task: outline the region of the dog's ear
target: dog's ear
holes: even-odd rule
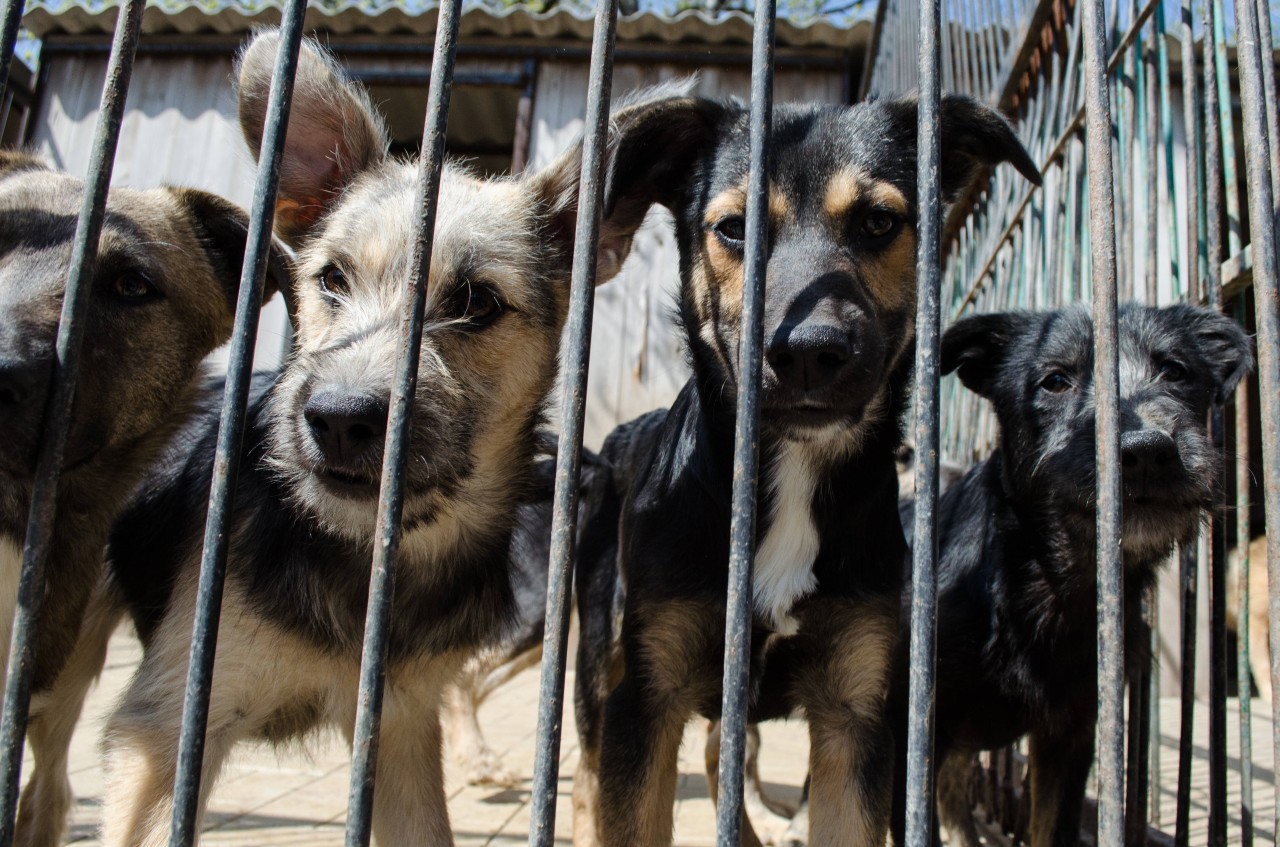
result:
[[[630,250],[633,237],[653,204],[676,208],[691,178],[695,158],[711,143],[727,107],[715,101],[688,95],[688,82],[644,92],[637,101],[624,105],[611,115],[604,172],[603,209],[597,267],[597,285],[617,275]],[[582,146],[579,141],[553,164],[531,176],[532,188],[553,220],[550,236],[571,251],[575,228],[581,164]]]
[[[1214,402],[1220,406],[1229,399],[1242,379],[1253,370],[1254,358],[1249,338],[1234,320],[1216,310],[1184,305],[1171,307],[1185,313],[1185,317],[1180,316],[1178,320],[1190,329],[1196,341],[1199,353],[1212,370],[1214,383]]]
[[[248,233],[248,215],[239,207],[216,195],[199,190],[170,188],[169,190],[188,213],[190,223],[211,266],[224,285],[229,311],[235,313]],[[288,249],[279,239],[271,237],[263,295],[264,304],[278,291],[284,299],[291,320],[296,315],[291,276],[292,258]]]
[[[387,157],[388,142],[383,122],[372,106],[364,89],[346,80],[335,60],[310,39],[304,39],[299,56],[285,145],[282,158],[275,220],[276,232],[293,247],[322,219],[338,195],[363,171],[380,163]],[[260,156],[272,74],[280,42],[278,30],[270,29],[257,34],[242,53],[236,74],[238,81],[239,115],[242,132],[256,159]]]
[[[979,395],[990,398],[996,375],[1005,358],[1009,344],[1014,339],[1020,316],[1006,313],[975,315],[958,321],[945,332],[941,346],[940,368],[943,375],[956,372],[965,386]]]
[[[1042,180],[1038,169],[1005,118],[972,98],[961,95],[943,96],[940,106],[940,139],[942,190],[947,200],[954,202],[985,168],[1009,161],[1026,179],[1038,186]]]

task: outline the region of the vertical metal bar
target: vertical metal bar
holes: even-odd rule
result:
[[[381,715],[390,632],[391,607],[394,594],[394,569],[401,531],[405,471],[413,407],[419,367],[428,280],[431,261],[453,73],[462,0],[440,2],[418,173],[418,220],[411,271],[405,282],[400,331],[401,347],[390,404],[384,454],[354,728],[345,847],[367,847],[370,841]]]
[[[11,844],[30,699],[30,692],[40,616],[45,596],[45,574],[55,527],[58,485],[62,467],[101,230],[105,217],[107,196],[129,86],[145,0],[130,0],[120,8],[107,70],[86,183],[62,305],[50,391],[43,413],[43,428],[25,539],[5,684],[0,739],[0,844]]]
[[[1196,635],[1198,595],[1198,569],[1197,546],[1194,542],[1179,546],[1178,552],[1181,607],[1180,653],[1181,657],[1180,694],[1180,721],[1175,820],[1175,847],[1189,847],[1191,772],[1193,760],[1193,728],[1195,699]]]
[[[1261,58],[1262,77],[1270,151],[1270,167],[1272,179],[1272,191],[1277,217],[1280,217],[1280,103],[1277,103],[1277,88],[1271,15],[1273,0],[1258,0],[1257,16],[1259,32],[1259,50]]]
[[[1123,607],[1115,599],[1124,596],[1121,550],[1121,509],[1118,388],[1118,337],[1116,243],[1111,146],[1111,108],[1107,80],[1107,50],[1103,0],[1085,0],[1083,5],[1086,136],[1089,182],[1094,336],[1095,348],[1094,381],[1096,404],[1098,685],[1098,844],[1102,847],[1120,847],[1124,838],[1124,726]]]
[[[1215,43],[1214,56],[1217,84],[1217,98],[1222,145],[1221,149],[1227,221],[1225,256],[1233,256],[1241,250],[1242,222],[1234,124],[1234,111],[1232,103],[1225,13],[1222,0],[1207,0],[1206,5],[1212,5],[1213,36]],[[1210,12],[1206,9],[1206,23],[1209,19]]]
[[[743,768],[747,712],[752,603],[752,581],[758,478],[759,393],[761,389],[763,305],[769,248],[767,206],[770,158],[769,149],[773,107],[773,65],[776,0],[759,0],[756,4],[752,62],[745,270],[740,355],[740,375],[735,416],[735,437],[729,572],[725,630],[725,648],[722,681],[722,741],[719,764],[717,823],[718,847],[738,847],[743,811]]]
[[[608,141],[607,132],[613,73],[613,58],[616,36],[617,0],[602,0],[597,7],[590,64],[586,120],[587,132],[584,138],[571,284],[568,345],[563,366],[561,421],[556,467],[552,532],[534,768],[529,847],[552,847],[555,835],[555,818],[567,648],[576,533],[578,482],[583,433],[596,269],[596,254],[603,198],[603,169]]]
[[[1254,819],[1251,714],[1252,693],[1250,667],[1250,539],[1251,535],[1249,445],[1249,382],[1243,381],[1235,392],[1235,425],[1236,543],[1239,571],[1237,614],[1237,669],[1239,716],[1239,753],[1241,788],[1241,844],[1252,845]],[[1237,319],[1244,323],[1246,299],[1242,294],[1237,301]]]
[[[1262,67],[1257,10],[1252,3],[1242,2],[1237,6],[1238,24],[1237,43],[1248,182],[1248,197],[1253,255],[1261,420],[1263,472],[1262,477],[1266,516],[1270,621],[1280,621],[1280,523],[1280,421],[1280,292],[1278,288],[1277,225],[1266,141],[1269,135],[1263,105]],[[1280,626],[1271,625],[1270,634],[1273,685],[1280,681]],[[1273,699],[1273,725],[1280,726],[1280,699]],[[1280,762],[1280,732],[1273,735],[1275,761]],[[1280,768],[1275,768],[1275,787],[1280,798]],[[1271,45],[1265,47],[1270,62]],[[1276,813],[1280,819],[1280,803]]]
[[[1226,743],[1225,688],[1226,684],[1224,536],[1221,516],[1215,513],[1210,528],[1209,580],[1210,604],[1209,776],[1208,844],[1212,847],[1224,847],[1226,840]],[[1230,111],[1218,101],[1222,93],[1216,39],[1221,27],[1217,20],[1220,0],[1205,2],[1205,135],[1207,264],[1204,291],[1208,306],[1221,308],[1221,269],[1224,247],[1222,230],[1224,142],[1228,135],[1221,125],[1223,118],[1230,120]],[[1216,408],[1210,411],[1210,436],[1219,452],[1223,447],[1222,412]]]
[[[279,52],[275,64],[257,176],[245,260],[243,264],[215,454],[186,681],[170,837],[170,847],[185,847],[195,841],[206,727],[232,515],[265,273],[269,252],[274,207],[306,0],[290,0],[284,11]]]
[[[10,67],[12,63],[24,5],[24,0],[4,0],[3,10],[0,14],[0,98],[7,92]]]
[[[940,310],[940,232],[941,220],[939,112],[941,94],[938,61],[941,12],[939,0],[923,0],[919,45],[920,91],[918,101],[917,157],[918,208],[916,277],[917,289],[916,389],[913,434],[915,445],[915,501],[910,624],[909,701],[907,768],[906,844],[910,847],[927,847],[932,844],[932,817],[934,809],[934,750],[936,635],[938,458]]]

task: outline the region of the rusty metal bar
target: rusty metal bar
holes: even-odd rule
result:
[[[539,703],[529,838],[530,847],[551,847],[554,837],[565,674],[576,535],[578,483],[581,456],[591,334],[597,246],[603,200],[603,170],[608,142],[608,117],[612,86],[613,60],[616,37],[617,0],[602,0],[597,7],[592,45],[586,118],[587,131],[583,143],[578,216],[576,223],[567,338],[563,369],[561,419],[555,475],[554,504]]]
[[[293,0],[285,8],[279,51],[274,68],[247,243],[240,284],[214,460],[186,682],[175,779],[175,795],[169,842],[172,847],[189,847],[195,840],[208,710],[235,495],[264,280],[269,252],[277,186],[306,2]]]
[[[405,283],[401,321],[401,347],[389,409],[356,709],[345,841],[346,847],[368,847],[371,833],[382,701],[384,693],[396,559],[402,528],[404,480],[413,407],[419,368],[427,289],[431,261],[444,150],[462,0],[446,0],[440,4],[418,175],[418,218],[411,271]]]
[[[731,505],[730,548],[722,687],[721,742],[718,779],[717,840],[718,847],[739,847],[743,811],[745,736],[747,719],[752,607],[752,581],[757,501],[760,398],[762,373],[763,317],[768,251],[768,190],[770,161],[769,148],[773,111],[773,58],[777,0],[758,0],[755,10],[749,127],[749,169],[746,208],[746,237],[740,347],[740,379],[736,401],[733,487]]]
[[[1105,20],[1103,0],[1082,0],[1086,151],[1089,172],[1090,244],[1093,291],[1092,305],[1095,349],[1094,376],[1096,419],[1098,682],[1098,844],[1102,847],[1119,847],[1124,841],[1124,626],[1122,605],[1114,601],[1123,595],[1123,567],[1120,547],[1122,508],[1120,481],[1118,339],[1116,242],[1111,145],[1112,116],[1107,80]]]

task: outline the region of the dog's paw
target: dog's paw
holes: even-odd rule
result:
[[[474,755],[470,755],[459,761],[467,783],[471,785],[510,788],[520,784],[522,777],[504,765],[501,755],[489,748],[485,748]]]

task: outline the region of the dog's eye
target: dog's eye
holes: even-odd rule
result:
[[[745,240],[745,217],[734,215],[723,218],[714,225],[714,230],[720,238],[735,245],[739,244]]]
[[[135,302],[148,299],[158,295],[158,291],[152,282],[141,273],[131,271],[122,273],[115,278],[112,284],[112,291],[115,296],[122,300]]]
[[[1067,376],[1060,372],[1053,372],[1044,378],[1039,384],[1042,389],[1051,393],[1062,393],[1070,389],[1072,386],[1071,382]]]
[[[321,289],[331,295],[345,295],[349,293],[349,283],[343,271],[335,265],[330,264],[323,268],[318,278]]]
[[[450,306],[450,311],[459,318],[467,320],[470,326],[477,328],[489,325],[499,317],[503,310],[503,306],[495,291],[488,285],[469,283],[459,288],[453,297]]]
[[[1171,382],[1179,382],[1183,380],[1187,377],[1187,372],[1184,366],[1174,361],[1165,361],[1159,367],[1159,374],[1161,378]]]
[[[896,228],[900,219],[897,215],[890,211],[882,209],[872,209],[863,220],[862,227],[865,234],[873,238],[884,238],[893,232]]]

